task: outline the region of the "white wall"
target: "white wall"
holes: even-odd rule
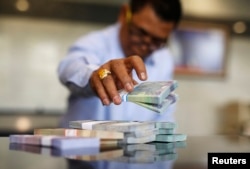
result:
[[[23,108],[34,109],[39,108],[63,110],[66,106],[67,90],[61,85],[57,79],[56,70],[59,60],[65,56],[68,47],[81,35],[91,30],[98,29],[104,26],[96,24],[69,22],[42,20],[38,20],[25,18],[1,17],[0,20],[0,109],[9,108]],[[189,78],[184,79],[178,78],[179,84],[177,91],[180,97],[177,108],[176,115],[178,126],[177,132],[193,135],[217,134],[218,130],[218,126],[220,122],[218,119],[219,109],[224,105],[232,100],[237,100],[250,101],[250,78],[249,74],[250,70],[250,59],[249,55],[250,51],[250,41],[246,38],[232,38],[230,43],[227,76],[224,80],[193,79]]]
[[[228,103],[232,101],[236,100],[244,102],[250,102],[250,74],[249,76],[250,68],[250,56],[249,58],[250,50],[250,40],[246,38],[232,38],[230,44],[229,49],[227,77],[223,80],[211,80],[183,79],[177,79],[180,85],[177,91],[180,97],[177,108],[176,115],[177,121],[179,124],[178,131],[191,134],[192,135],[200,135],[213,134],[218,133],[219,126],[221,121],[219,119],[220,109]]]
[[[62,110],[65,106],[67,91],[60,83],[57,77],[56,70],[60,59],[65,56],[68,48],[78,37],[92,30],[102,27],[103,25],[84,23],[75,23],[33,19],[23,18],[1,17],[0,20],[0,108],[12,108],[37,109],[37,108]]]

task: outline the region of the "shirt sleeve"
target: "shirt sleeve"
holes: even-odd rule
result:
[[[101,35],[97,34],[91,34],[87,36],[80,39],[70,48],[66,57],[61,60],[58,67],[58,73],[60,81],[70,89],[70,91],[75,93],[76,94],[81,94],[85,95],[87,93],[89,94],[89,92],[86,92],[81,93],[81,91],[90,91],[90,87],[88,84],[91,75],[93,71],[97,69],[103,61],[103,56],[105,52],[105,47],[102,42],[102,38]]]

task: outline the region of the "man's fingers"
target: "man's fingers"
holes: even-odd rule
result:
[[[137,75],[140,80],[145,81],[147,78],[147,74],[145,65],[141,57],[140,57],[136,55],[132,56],[131,56],[125,59],[126,66],[127,65],[128,65],[132,67],[136,71]]]
[[[102,83],[105,88],[106,92],[108,93],[109,97],[113,102],[113,103],[117,105],[121,104],[121,98],[119,94],[118,93],[117,88],[115,84],[114,80],[112,76],[112,75],[113,74],[109,75],[103,79],[102,78]]]
[[[118,79],[120,84],[122,84],[123,88],[124,88],[128,91],[132,91],[133,89],[133,81],[131,76],[129,72],[132,70],[129,70],[126,66],[124,62],[124,60],[113,60],[115,61],[111,61],[110,65],[111,69],[111,71],[114,75],[115,73],[116,78]]]
[[[101,68],[100,68],[92,74],[91,83],[91,87],[92,85],[94,89],[104,105],[108,105],[112,102],[117,105],[121,104],[122,101],[120,96],[117,90],[116,83],[115,85],[114,78],[112,77],[112,73],[107,73],[109,74],[103,73],[107,75],[102,75],[102,73],[99,73],[104,71],[109,69]]]
[[[108,95],[107,94],[105,89],[102,83],[102,82],[99,77],[97,71],[95,71],[92,76],[90,83],[91,83],[92,88],[94,88],[94,89],[101,100],[103,105],[108,105],[110,104],[110,100]]]
[[[139,79],[141,80],[145,80],[147,79],[147,75],[145,66],[143,60],[138,56],[130,56],[130,57],[123,59],[121,59],[110,61],[110,65],[111,71],[122,84],[125,89],[130,92],[131,91],[133,90],[134,86],[134,80],[132,77],[132,71],[134,68],[136,72]]]

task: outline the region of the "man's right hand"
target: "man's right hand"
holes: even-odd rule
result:
[[[132,70],[135,70],[137,75],[140,80],[145,81],[147,78],[146,68],[142,59],[138,56],[134,55],[135,56],[125,57],[127,58],[117,59],[111,60],[104,64],[99,67],[99,69],[95,70],[92,74],[90,78],[90,84],[92,88],[96,93],[101,100],[103,104],[104,105],[108,105],[112,102],[117,105],[121,104],[122,101],[118,92],[118,90],[123,88],[127,91],[130,92],[133,90],[134,86],[137,82],[133,79],[132,74]],[[99,72],[105,70],[112,72],[107,74],[102,80],[100,77]]]

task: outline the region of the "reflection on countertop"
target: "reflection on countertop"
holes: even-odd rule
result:
[[[48,155],[58,157],[63,157],[68,159],[88,161],[99,161],[103,160],[108,161],[114,161],[124,163],[151,163],[177,160],[178,156],[175,149],[186,148],[186,142],[184,141],[182,142],[173,142],[169,143],[157,142],[153,142],[145,144],[136,144],[108,145],[103,145],[100,147],[83,148],[73,149],[61,149],[31,145],[16,143],[9,143],[9,150],[21,151],[26,152],[44,155]]]
[[[166,151],[162,148],[157,151],[152,151],[155,147],[155,145],[151,146],[140,146],[136,145],[121,147],[110,147],[106,149],[99,150],[99,153],[95,151],[92,155],[88,156],[84,155],[79,155],[79,150],[76,155],[69,155],[73,152],[63,152],[65,156],[61,157],[58,153],[62,153],[62,152],[53,152],[58,154],[52,154],[52,149],[42,149],[38,147],[34,149],[29,149],[25,148],[21,145],[10,145],[7,137],[3,138],[0,137],[1,144],[0,145],[0,158],[7,162],[0,164],[0,168],[19,168],[21,169],[34,166],[37,169],[43,168],[62,169],[67,169],[83,168],[83,166],[89,166],[86,168],[101,169],[107,169],[116,168],[123,169],[132,168],[153,169],[157,168],[162,169],[203,169],[207,168],[207,156],[209,152],[250,152],[250,141],[249,137],[221,135],[214,135],[212,136],[189,136],[184,145],[186,146],[173,149],[171,148]],[[162,158],[155,154],[166,153]],[[37,165],[45,162],[46,167],[39,165]],[[167,148],[167,143],[163,145]],[[21,150],[13,150],[19,148]],[[29,150],[32,152],[27,152]],[[150,154],[149,149],[152,154]],[[158,161],[154,160],[158,159]]]

